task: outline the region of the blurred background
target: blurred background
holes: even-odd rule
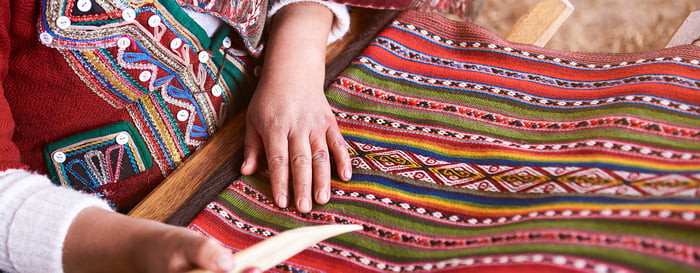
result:
[[[663,47],[683,21],[691,12],[700,10],[700,0],[569,0],[575,9],[571,15],[545,47],[551,49],[572,51],[617,53],[646,51],[659,49]],[[476,18],[475,23],[501,36],[505,35],[510,27],[538,0],[485,0]]]

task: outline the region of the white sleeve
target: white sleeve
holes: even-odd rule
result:
[[[94,196],[66,188],[54,186],[46,176],[36,174],[23,170],[7,170],[0,173],[0,271],[15,272],[63,272],[62,266],[63,244],[69,227],[75,217],[85,208],[95,206],[110,210],[106,202]]]
[[[330,1],[316,0],[273,0],[270,9],[268,13],[268,17],[272,17],[275,13],[285,6],[293,3],[302,2],[316,2],[329,8],[334,14],[334,21],[328,39],[328,44],[329,44],[343,37],[349,29],[350,19],[348,8],[345,5],[336,3]]]

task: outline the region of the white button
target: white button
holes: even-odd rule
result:
[[[205,63],[209,61],[209,53],[205,51],[201,51],[198,55],[198,58],[201,63]]]
[[[217,84],[212,87],[211,92],[213,96],[217,97],[221,96],[223,90],[219,84]]]
[[[189,112],[186,110],[180,110],[177,114],[177,119],[180,121],[185,121],[187,120],[189,116]]]
[[[232,44],[232,41],[229,36],[225,37],[223,41],[222,42],[223,47],[226,48],[230,48]]]
[[[57,26],[62,29],[65,29],[71,26],[71,22],[69,18],[65,16],[60,16],[56,21]]]
[[[77,7],[80,11],[85,12],[89,11],[90,10],[92,6],[92,2],[89,0],[79,0],[77,3]]]
[[[47,45],[52,43],[53,38],[50,34],[46,32],[42,32],[39,37],[42,42],[42,43]]]
[[[131,42],[129,38],[125,37],[121,37],[123,38],[118,39],[117,44],[118,47],[122,49],[124,49],[130,46]]]
[[[122,18],[126,21],[132,21],[136,19],[136,13],[134,9],[128,8],[122,11]]]
[[[117,135],[116,139],[116,143],[120,145],[124,145],[127,144],[130,138],[128,134],[126,133],[121,133]]]
[[[151,78],[152,73],[149,71],[144,71],[139,74],[139,80],[143,82],[146,82],[150,80]]]
[[[148,20],[148,25],[152,27],[155,27],[161,24],[161,18],[157,15],[152,15]]]
[[[177,49],[178,48],[182,45],[182,40],[178,38],[174,38],[171,42],[170,44],[170,48],[173,50]]]
[[[62,152],[55,152],[53,155],[53,160],[57,163],[63,163],[67,159],[65,154]]]

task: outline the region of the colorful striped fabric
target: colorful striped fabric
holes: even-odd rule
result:
[[[377,271],[400,272],[699,272],[700,267],[700,48],[687,46],[639,54],[590,54],[550,51],[536,47],[509,43],[474,25],[449,21],[435,15],[409,11],[400,15],[326,91],[350,150],[355,170],[352,182],[333,181],[332,201],[308,214],[276,207],[271,200],[269,181],[264,173],[237,179],[188,225],[236,251],[291,227],[332,223],[355,223],[364,225],[364,230],[326,240],[278,266],[274,271],[313,272],[358,272]]]

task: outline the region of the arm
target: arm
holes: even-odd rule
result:
[[[299,211],[306,212],[311,210],[312,199],[321,204],[328,202],[330,195],[330,182],[331,172],[330,153],[335,160],[336,169],[341,179],[347,181],[351,176],[351,168],[349,156],[343,139],[323,92],[325,52],[329,32],[334,18],[332,12],[326,6],[313,2],[300,2],[285,6],[273,18],[261,78],[250,105],[247,117],[245,143],[244,162],[241,168],[243,174],[252,174],[262,163],[258,161],[264,153],[270,173],[274,199],[278,206],[287,207],[289,200],[288,186],[290,174],[293,179],[294,203]]]
[[[72,220],[84,207],[100,207],[104,210],[109,209],[108,205],[103,201],[91,196],[63,188],[54,187],[45,176],[31,173],[25,170],[11,169],[0,172],[0,237],[0,269],[12,272],[61,272],[62,249],[63,241]]]
[[[111,211],[105,202],[93,196],[53,185],[45,176],[17,169],[0,172],[0,257],[0,269],[11,272],[180,272],[197,268],[202,268],[216,272],[226,271],[234,267],[231,253],[214,241],[189,230],[156,222],[133,218]]]
[[[184,272],[200,268],[214,272],[227,272],[234,268],[234,264],[231,252],[212,240],[199,235],[192,231],[182,227],[176,227],[153,221],[133,218],[120,214],[97,208],[91,207],[81,211],[74,220],[66,237],[63,257],[64,269],[67,272]]]

